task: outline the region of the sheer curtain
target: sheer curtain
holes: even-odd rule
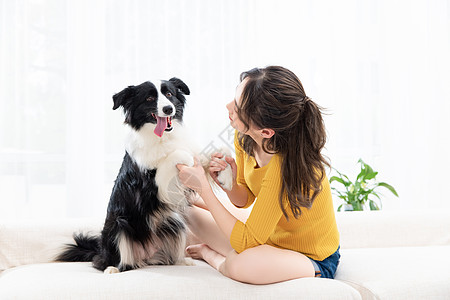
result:
[[[123,142],[125,132],[122,112],[112,110],[112,95],[126,87],[154,78],[165,79],[175,76],[185,81],[193,92],[188,98],[185,121],[202,149],[228,143],[228,121],[225,104],[233,99],[240,72],[254,67],[275,64],[286,66],[295,72],[302,81],[308,95],[327,110],[325,120],[329,136],[326,153],[335,168],[354,177],[357,172],[357,159],[362,158],[380,172],[379,177],[397,188],[401,198],[393,198],[386,192],[384,209],[450,207],[445,195],[450,161],[448,154],[450,119],[450,1],[443,1],[240,1],[174,0],[162,1],[120,1],[0,0],[0,218],[60,217],[103,216],[124,153]]]

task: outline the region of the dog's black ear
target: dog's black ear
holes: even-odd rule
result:
[[[173,83],[183,94],[188,95],[190,94],[190,91],[188,87],[181,79],[174,77],[168,80]]]
[[[129,98],[135,95],[135,86],[129,86],[120,92],[116,94],[113,96],[113,100],[114,104],[113,109],[114,110],[120,107],[121,106],[123,106],[124,102]]]

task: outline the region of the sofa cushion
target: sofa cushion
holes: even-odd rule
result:
[[[53,263],[26,265],[6,270],[0,276],[0,299],[9,299],[13,298],[24,299],[212,299],[346,299],[361,299],[360,294],[350,286],[336,280],[312,278],[300,279],[269,285],[252,285],[240,283],[225,277],[207,264],[202,261],[195,261],[196,266],[154,266],[116,274],[105,274],[94,269],[90,263]]]
[[[341,239],[341,248],[371,248],[415,246],[444,245],[450,245],[450,215],[448,211],[444,210],[439,211],[435,210],[407,211],[378,211],[346,212],[336,213],[336,217]]]
[[[377,248],[341,249],[341,261],[336,274],[336,279],[346,282],[356,288],[365,299],[450,299],[450,246],[431,246],[427,247],[409,247]]]

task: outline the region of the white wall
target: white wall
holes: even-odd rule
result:
[[[329,111],[325,119],[329,136],[326,153],[336,169],[353,176],[358,173],[356,161],[361,157],[380,173],[379,179],[392,184],[400,194],[399,200],[385,193],[384,209],[450,207],[446,194],[447,179],[450,160],[448,154],[450,119],[450,1],[349,1],[236,1],[181,0],[155,1],[120,1],[0,0],[0,218],[87,216],[102,216],[123,155],[124,131],[121,112],[112,110],[111,96],[126,86],[154,78],[167,79],[176,75],[190,86],[185,122],[196,132],[201,147],[222,141],[219,136],[229,123],[224,105],[233,98],[240,72],[258,66],[277,64],[290,68],[300,77],[309,96]]]

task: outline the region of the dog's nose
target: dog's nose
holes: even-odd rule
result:
[[[173,107],[169,105],[168,106],[164,106],[162,110],[163,110],[164,113],[168,115],[172,113],[173,111]]]

